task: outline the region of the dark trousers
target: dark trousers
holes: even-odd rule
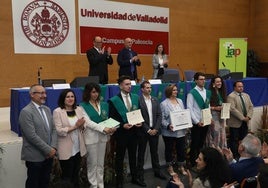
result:
[[[154,173],[160,173],[160,169],[158,152],[158,148],[159,136],[141,135],[143,136],[138,136],[138,157],[137,166],[138,176],[142,181],[144,178],[144,168],[143,170],[144,162],[144,157],[146,149],[147,143],[149,141],[151,159],[152,167],[154,171]]]
[[[52,169],[53,159],[47,159],[41,162],[34,162],[26,161],[27,173],[27,178],[25,186],[27,188],[48,188],[50,179],[50,174]]]
[[[60,160],[60,163],[62,171],[62,179],[71,182],[74,186],[75,187],[79,187],[79,175],[81,160],[80,152],[79,151],[76,155],[71,157],[67,160]]]
[[[123,182],[123,171],[124,173],[123,164],[126,150],[128,150],[129,163],[130,171],[133,181],[137,177],[136,158],[137,142],[137,138],[136,134],[127,134],[125,135],[117,135],[116,140],[116,156],[115,161],[116,179],[116,183],[118,184],[122,184]]]
[[[243,121],[240,127],[239,128],[235,128],[231,127],[229,129],[230,133],[229,146],[232,152],[234,157],[237,158],[239,158],[240,157],[238,151],[239,142],[248,134],[248,128],[247,123]]]
[[[196,164],[195,160],[196,160],[199,154],[201,149],[203,148],[207,133],[209,125],[202,127],[198,126],[197,124],[193,124],[193,127],[191,129],[191,137],[190,154],[190,161],[192,166],[195,166]]]
[[[177,162],[184,162],[185,160],[185,137],[181,137],[179,138],[173,137],[163,136],[163,138],[165,145],[165,157],[167,164],[172,163],[173,159],[173,153],[174,143],[175,145],[177,158]]]

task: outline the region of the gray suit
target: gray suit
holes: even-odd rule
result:
[[[31,101],[27,106],[23,108],[20,114],[19,119],[20,126],[22,134],[23,142],[21,154],[21,159],[26,161],[35,162],[40,162],[45,160],[53,147],[56,148],[57,140],[57,136],[50,109],[44,105],[44,111],[46,114],[50,126],[49,135],[48,132],[47,126],[44,122],[41,115],[38,110]],[[50,139],[49,137],[50,134]]]

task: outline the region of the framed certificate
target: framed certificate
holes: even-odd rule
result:
[[[210,125],[211,123],[212,117],[210,108],[205,108],[207,109],[202,109],[201,112],[201,119],[202,117],[201,121],[203,124],[203,126]]]
[[[185,109],[185,110],[174,111],[170,112],[170,116],[172,127],[173,125],[173,130],[175,131],[183,129],[190,128],[192,127],[191,117],[190,115],[190,111],[189,109]]]
[[[137,110],[131,111],[126,113],[127,119],[129,124],[134,125],[144,122],[143,115],[142,117],[141,110],[139,109]]]
[[[231,103],[222,103],[221,118],[222,119],[229,119],[230,117],[230,109]]]

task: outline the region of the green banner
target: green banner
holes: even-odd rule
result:
[[[247,38],[220,38],[219,43],[219,69],[228,69],[232,72],[243,72],[243,77],[246,77],[247,61]]]

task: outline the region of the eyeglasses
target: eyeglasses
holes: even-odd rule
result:
[[[33,94],[46,95],[46,92],[33,92]]]

